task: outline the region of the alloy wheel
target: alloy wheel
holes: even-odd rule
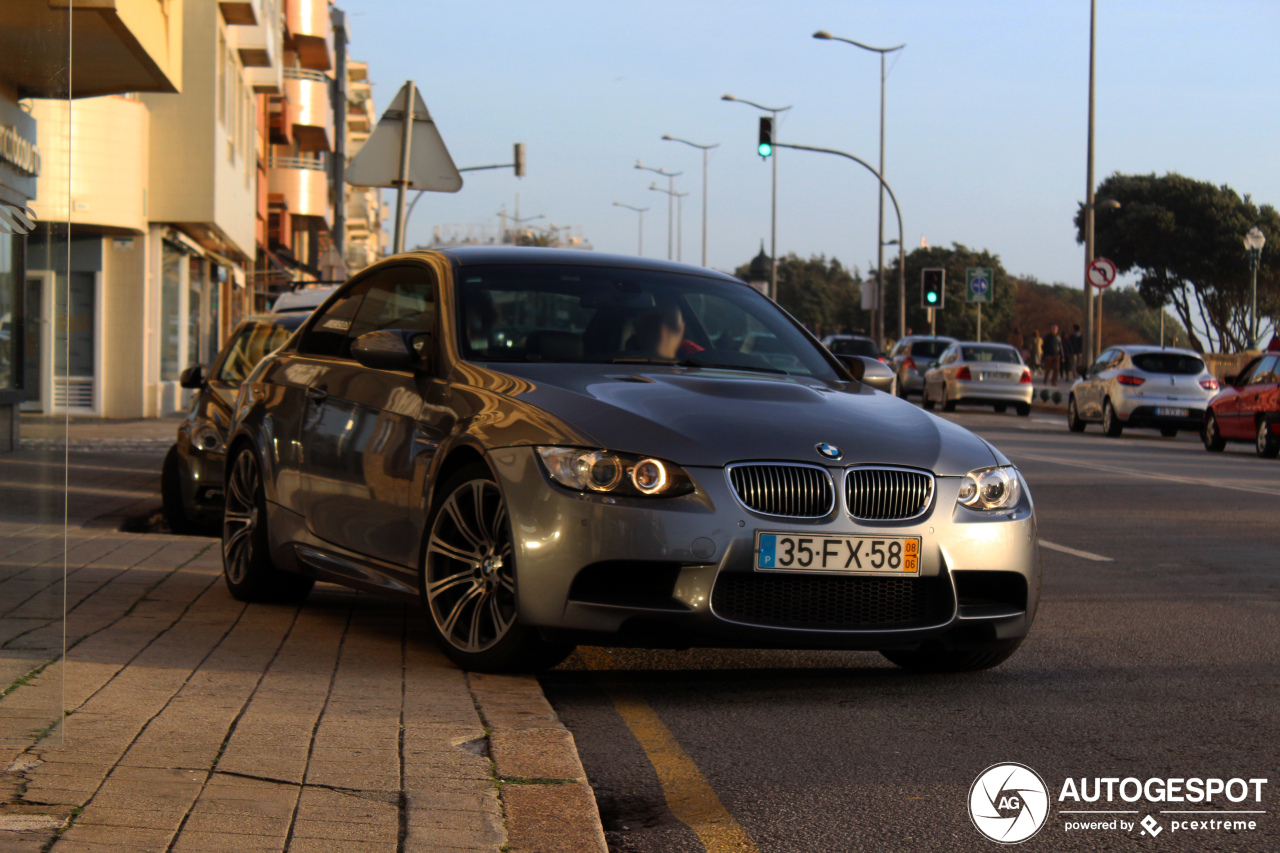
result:
[[[426,551],[425,595],[432,618],[441,636],[461,652],[478,653],[493,647],[507,635],[515,622],[516,603],[515,592],[514,551],[506,507],[496,484],[487,480],[472,480],[459,486],[444,501],[433,523]]]
[[[251,451],[244,450],[237,457],[227,484],[222,536],[224,563],[228,580],[236,584],[245,582],[249,574],[254,554],[254,540],[259,521],[259,505],[257,497],[261,482],[256,459]]]

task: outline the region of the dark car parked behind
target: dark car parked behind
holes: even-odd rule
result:
[[[178,429],[177,440],[166,456],[162,474],[162,495],[166,522],[174,533],[218,536],[223,507],[223,473],[227,431],[232,419],[232,407],[241,384],[263,357],[281,346],[310,315],[310,311],[252,316],[239,324],[207,370],[203,365],[191,365],[181,375],[181,386],[195,391],[186,417]]]

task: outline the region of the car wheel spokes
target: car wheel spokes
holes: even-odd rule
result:
[[[257,503],[255,498],[258,488],[258,478],[257,467],[249,451],[243,451],[237,459],[231,473],[223,519],[223,543],[224,563],[230,582],[241,583],[247,576],[253,556],[253,540],[258,520]]]
[[[514,554],[505,504],[494,483],[484,480],[476,480],[462,485],[446,498],[435,518],[427,546],[425,572],[425,595],[432,619],[443,637],[454,647],[469,653],[483,652],[505,637],[515,621]]]

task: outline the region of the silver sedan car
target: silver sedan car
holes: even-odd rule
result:
[[[1026,481],[1004,455],[975,434],[868,386],[862,360],[842,364],[777,305],[737,279],[707,269],[639,258],[547,249],[475,248],[405,253],[370,266],[336,291],[287,343],[260,363],[241,388],[228,444],[222,560],[231,594],[246,600],[301,600],[318,579],[422,604],[433,639],[459,665],[476,670],[534,669],[556,664],[578,643],[685,648],[692,646],[877,650],[906,669],[961,671],[993,667],[1014,653],[1036,616],[1041,583],[1036,516]]]
[[[1181,430],[1200,432],[1209,400],[1219,391],[1219,383],[1198,354],[1190,350],[1139,345],[1124,345],[1106,349],[1072,387],[1068,402],[1068,424],[1071,431],[1081,433],[1089,422],[1100,422],[1106,436],[1119,436],[1126,427],[1158,428],[1164,437],[1173,437]]]
[[[944,411],[953,411],[958,403],[992,405],[997,412],[1003,412],[1012,405],[1020,416],[1029,416],[1034,391],[1030,369],[1023,363],[1020,352],[1007,344],[965,341],[952,343],[939,357],[937,365],[925,374],[922,398],[924,408],[931,409],[940,402]]]
[[[957,339],[944,336],[931,336],[909,335],[899,340],[891,350],[888,358],[890,366],[897,378],[897,393],[904,398],[922,391],[925,373],[937,364],[938,357]]]

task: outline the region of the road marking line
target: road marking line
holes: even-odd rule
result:
[[[1088,560],[1100,562],[1114,562],[1113,558],[1075,549],[1055,543],[1040,539],[1038,544],[1042,547]]]
[[[708,853],[760,853],[749,835],[729,813],[693,760],[685,753],[673,734],[646,700],[628,686],[604,686],[615,708],[644,751],[654,768],[671,813],[695,833]],[[578,654],[591,670],[607,671],[615,668],[612,655],[606,649],[580,648]]]
[[[1068,461],[1060,458],[1013,450],[1008,455],[1024,457],[1029,459],[1109,473],[1120,473],[1142,478],[1146,478],[1186,484],[1207,486],[1237,491],[1274,496],[1280,496],[1280,491],[1273,489],[1225,483],[1214,480],[1163,474],[1109,465],[1093,464],[1076,461]]]

